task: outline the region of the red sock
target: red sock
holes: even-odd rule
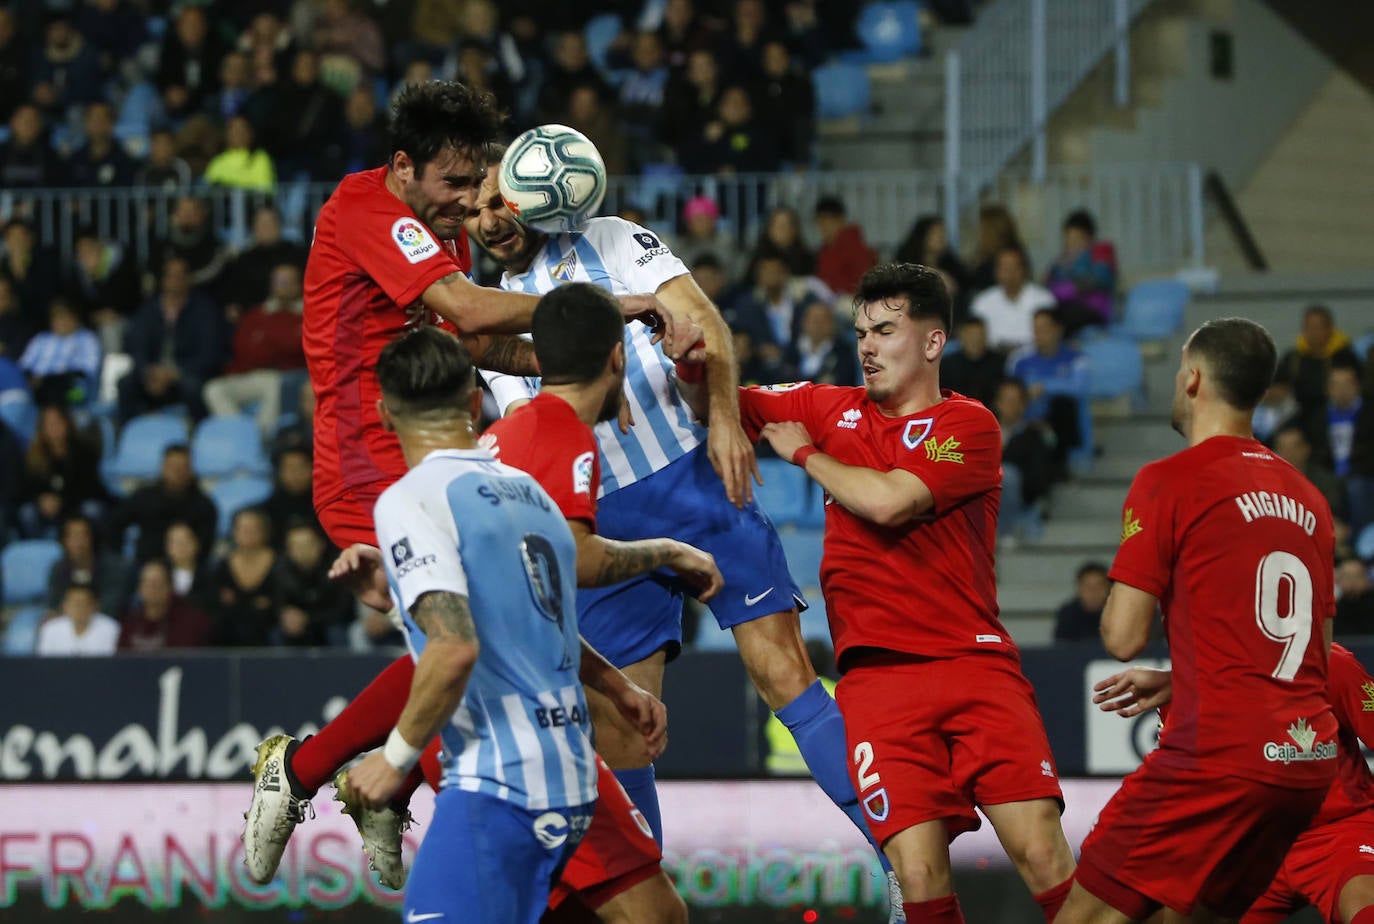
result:
[[[441,748],[438,737],[423,751],[418,765],[422,772],[423,781],[428,782],[433,790],[437,792],[440,788],[442,780],[442,767],[440,759]]]
[[[1071,876],[1059,885],[1043,892],[1033,895],[1033,899],[1040,905],[1045,915],[1048,924],[1052,924],[1056,916],[1066,900],[1074,882],[1075,877]]]
[[[909,924],[965,924],[956,894],[920,902],[903,902],[903,908]]]
[[[1353,916],[1347,924],[1374,924],[1374,904],[1361,909]]]
[[[407,655],[394,661],[376,678],[333,720],[328,723],[316,734],[303,741],[295,750],[291,760],[291,769],[298,781],[312,793],[331,780],[339,768],[362,752],[381,746],[394,726],[408,698],[414,672],[414,661]]]

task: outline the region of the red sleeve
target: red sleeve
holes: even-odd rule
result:
[[[406,213],[400,203],[383,207],[380,203],[361,200],[356,208],[344,211],[349,227],[339,229],[337,239],[341,248],[398,306],[407,307],[417,301],[425,290],[437,280],[462,268],[450,252],[418,218]]]
[[[484,434],[489,448],[500,461],[526,472],[540,484],[558,506],[565,519],[586,521],[595,531],[596,521],[596,491],[600,481],[598,456],[593,432],[578,421],[572,426],[565,427],[550,419],[541,419],[528,404],[511,415],[493,423]]]
[[[1001,430],[995,418],[982,404],[961,401],[938,415],[919,444],[898,455],[895,467],[916,475],[933,493],[937,514],[951,509],[967,500],[997,488],[1001,482]]]
[[[1350,651],[1339,644],[1332,644],[1328,672],[1328,698],[1340,724],[1354,732],[1367,747],[1374,743],[1374,680]]]
[[[1156,466],[1147,466],[1138,473],[1128,493],[1123,509],[1122,539],[1110,572],[1110,578],[1160,598],[1167,587],[1175,558],[1174,542],[1175,526],[1172,506],[1161,470]]]
[[[796,421],[809,425],[815,386],[808,382],[799,382],[764,386],[740,387],[740,408],[741,422],[749,440],[758,442],[760,429],[769,422]]]

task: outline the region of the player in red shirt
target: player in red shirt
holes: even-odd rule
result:
[[[973,807],[981,807],[1048,918],[1052,918],[1071,881],[1074,860],[1059,823],[1062,797],[1034,692],[1021,673],[1017,648],[998,618],[994,568],[995,529],[1000,493],[1001,429],[984,405],[939,387],[939,365],[952,319],[949,293],[934,270],[910,264],[884,264],[865,273],[855,297],[855,328],[865,384],[862,388],[801,384],[741,389],[741,414],[747,433],[768,440],[781,457],[803,467],[827,492],[821,584],[842,678],[836,692],[846,726],[852,776],[869,825],[898,874],[908,922],[962,922],[951,876],[948,842],[980,824]]]
[[[1331,924],[1370,924],[1374,919],[1374,779],[1360,747],[1374,742],[1374,680],[1349,650],[1335,643],[1331,646],[1326,695],[1339,723],[1339,772],[1311,826],[1294,842],[1270,888],[1246,912],[1241,924],[1280,924],[1305,905],[1314,905]],[[1103,711],[1113,711],[1129,719],[1158,706],[1163,722],[1172,692],[1171,671],[1134,668],[1097,683],[1094,700]]]
[[[1276,351],[1268,332],[1248,319],[1226,318],[1204,323],[1184,345],[1173,401],[1173,424],[1190,446],[1140,470],[1125,500],[1122,541],[1110,574],[1115,583],[1103,614],[1101,631],[1107,651],[1123,661],[1136,657],[1148,641],[1157,606],[1162,608],[1173,669],[1173,700],[1158,749],[1125,779],[1082,846],[1076,883],[1058,919],[1059,923],[1143,920],[1163,907],[1185,917],[1236,919],[1267,889],[1291,845],[1316,813],[1337,772],[1337,723],[1325,696],[1333,595],[1333,523],[1328,504],[1306,478],[1252,437],[1251,414],[1275,375]]]

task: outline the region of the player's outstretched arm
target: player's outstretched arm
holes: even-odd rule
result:
[[[1117,580],[1113,585],[1101,618],[1101,634],[1106,651],[1120,661],[1130,661],[1139,655],[1148,642],[1158,603],[1157,597]]]
[[[667,722],[666,707],[659,699],[633,682],[582,639],[579,677],[585,686],[601,694],[613,703],[624,719],[643,736],[648,757],[651,761],[661,755],[667,744]]]
[[[691,587],[695,596],[703,602],[709,601],[723,587],[723,579],[712,555],[685,543],[666,538],[658,538],[630,541],[610,540],[595,534],[585,520],[569,519],[569,524],[577,544],[577,586],[586,588],[610,586],[662,568],[671,569]]]
[[[922,479],[913,473],[900,469],[884,472],[861,466],[848,465],[820,452],[814,445],[804,425],[795,421],[765,423],[760,432],[761,438],[767,440],[780,457],[800,466],[844,509],[857,516],[884,527],[900,527],[934,509],[934,495]]]
[[[1103,712],[1115,712],[1124,717],[1133,717],[1168,703],[1172,697],[1172,671],[1143,668],[1132,668],[1107,678],[1095,684],[1093,701]]]
[[[539,376],[539,368],[532,342],[520,336],[505,334],[489,334],[463,335],[459,334],[459,338],[467,349],[475,365],[481,369],[514,376]]]
[[[349,783],[367,805],[380,806],[392,797],[409,771],[418,760],[423,747],[434,738],[460,702],[479,654],[479,643],[467,597],[453,592],[431,591],[421,595],[411,608],[411,617],[426,637],[425,647],[416,662],[414,678],[408,700],[384,748],[371,754],[349,772]]]
[[[380,548],[362,543],[355,543],[343,551],[328,571],[328,578],[344,585],[365,604],[383,613],[389,612],[393,605],[385,574]]]

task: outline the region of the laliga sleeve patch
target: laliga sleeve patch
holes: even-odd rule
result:
[[[574,493],[590,494],[594,457],[592,452],[585,452],[577,457],[573,463],[573,479]]]
[[[440,247],[431,234],[417,218],[401,218],[392,224],[391,236],[405,258],[412,264],[420,263],[434,256],[440,251]]]

